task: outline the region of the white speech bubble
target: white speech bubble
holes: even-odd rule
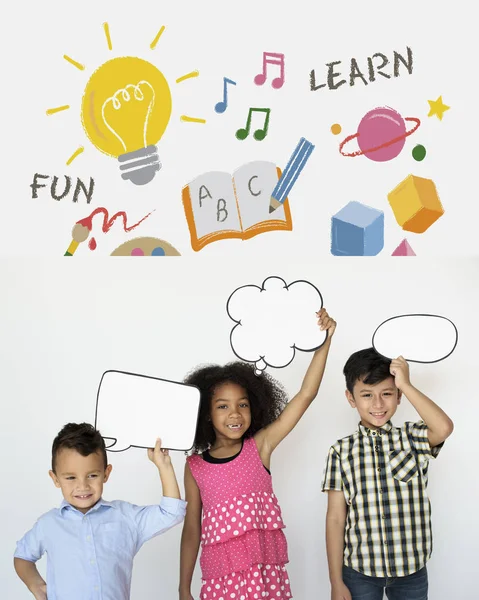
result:
[[[458,332],[454,323],[445,317],[428,314],[409,314],[396,316],[386,320],[377,328],[373,335],[372,344],[377,351],[384,356],[392,359],[401,355],[410,362],[425,363],[434,363],[445,359],[454,351],[458,340]]]
[[[161,438],[163,448],[188,451],[193,447],[200,401],[200,392],[197,387],[154,377],[120,371],[110,370],[104,373],[100,382],[97,399],[95,426],[101,433],[103,437],[111,439],[113,443],[107,446],[109,450],[117,452],[126,450],[130,447],[140,447],[145,448],[154,447],[157,437]]]
[[[246,285],[239,288],[232,293],[227,302],[227,313],[236,324],[230,333],[230,343],[235,355],[242,360],[255,363],[257,374],[268,366],[278,368],[287,367],[294,358],[296,349],[307,352],[317,350],[327,339],[327,332],[319,330],[316,313],[322,308],[323,302],[321,294],[315,286],[305,280],[299,280],[287,285],[283,279],[274,276],[266,278],[261,287],[254,285]]]

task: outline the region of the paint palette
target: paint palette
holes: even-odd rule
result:
[[[172,245],[165,241],[158,238],[150,237],[139,237],[128,241],[116,248],[111,254],[111,256],[180,256],[180,254]]]

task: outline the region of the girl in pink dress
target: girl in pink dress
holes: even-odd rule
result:
[[[187,507],[181,542],[179,600],[192,600],[191,583],[201,543],[200,565],[202,572],[201,600],[252,600],[263,599],[288,600],[293,598],[286,566],[289,560],[281,510],[273,490],[270,469],[270,458],[273,451],[295,426],[318,393],[336,323],[323,308],[317,315],[320,328],[329,332],[326,341],[314,354],[300,390],[288,404],[282,385],[266,374],[256,375],[252,365],[239,362],[218,366],[199,367],[187,377],[186,382],[197,386],[201,392],[201,402],[193,454],[188,457],[185,469],[185,487]]]

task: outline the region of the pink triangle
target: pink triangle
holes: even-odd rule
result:
[[[404,239],[394,251],[391,256],[416,256],[416,254],[415,253],[406,239]]]

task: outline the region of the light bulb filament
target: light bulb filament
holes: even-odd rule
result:
[[[110,97],[106,99],[102,106],[102,117],[106,126],[111,132],[120,142],[126,152],[128,150],[124,140],[119,134],[108,122],[105,116],[105,108],[110,102],[115,110],[120,110],[124,103],[131,101],[132,97],[128,89],[132,87],[133,93],[133,100],[141,102],[146,98],[140,86],[144,84],[148,86],[152,92],[152,96],[147,109],[145,119],[143,125],[143,142],[145,149],[147,146],[147,133],[149,120],[153,109],[155,98],[155,92],[153,86],[148,82],[143,80],[134,85],[135,84],[130,84],[118,90]],[[121,95],[121,101],[119,98]]]

